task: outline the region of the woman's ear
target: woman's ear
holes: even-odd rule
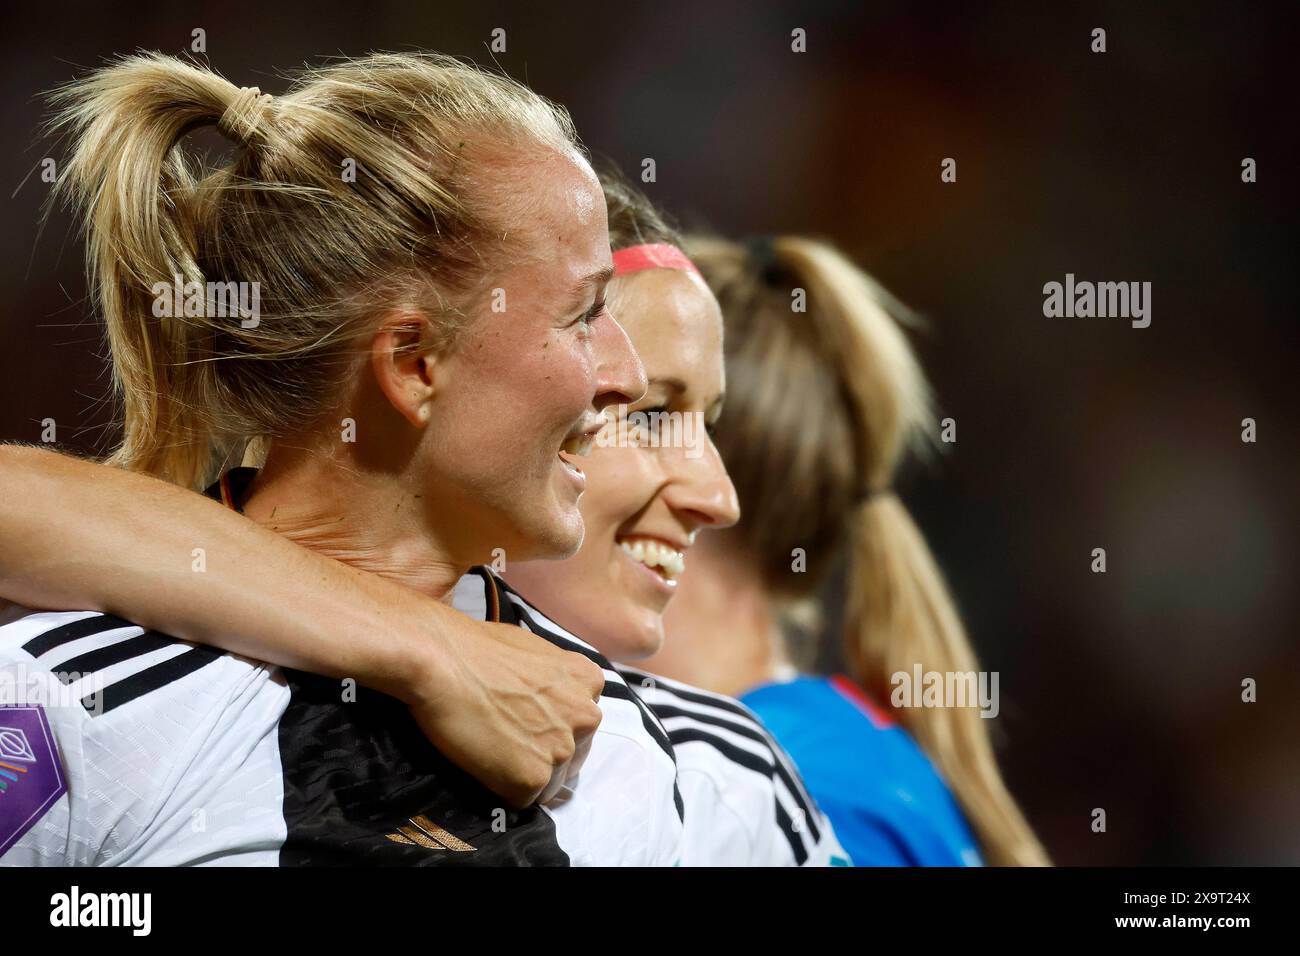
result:
[[[430,419],[432,412],[431,405],[436,392],[437,356],[429,347],[426,335],[427,321],[422,315],[396,314],[384,322],[371,341],[371,366],[378,386],[394,409],[415,427],[423,427]]]

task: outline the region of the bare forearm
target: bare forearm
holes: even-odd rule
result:
[[[599,699],[604,671],[583,656],[559,649],[512,625],[474,621],[430,597],[307,550],[204,497],[153,479],[31,448],[0,446],[0,595],[34,608],[102,610],[175,636],[305,671],[353,679],[405,701],[426,737],[447,756],[514,807],[554,796],[576,771],[600,720]]]
[[[0,445],[0,595],[29,607],[98,609],[186,639],[278,664],[338,677],[347,677],[406,700],[412,675],[437,669],[443,623],[453,623],[458,612],[436,601],[303,548],[200,495],[154,479],[37,449]],[[428,617],[428,635],[411,635],[410,621]]]

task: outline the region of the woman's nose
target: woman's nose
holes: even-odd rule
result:
[[[689,446],[675,452],[676,472],[666,492],[667,503],[689,526],[692,531],[702,528],[724,528],[735,524],[740,518],[740,507],[737,494],[720,456],[700,421],[699,437],[694,450]]]
[[[612,316],[605,316],[596,322],[593,330],[597,364],[597,387],[594,405],[598,411],[610,405],[631,404],[639,400],[647,390],[647,380],[644,368],[624,329]]]

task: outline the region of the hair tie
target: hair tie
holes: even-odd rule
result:
[[[766,286],[775,287],[781,285],[783,274],[777,259],[772,236],[753,236],[744,241],[752,270]]]
[[[872,488],[868,486],[863,486],[855,495],[853,501],[853,507],[860,507],[873,502],[887,495],[892,494],[894,490],[892,485],[886,485],[878,488]]]
[[[240,143],[248,143],[260,139],[260,125],[265,110],[272,99],[271,94],[262,94],[258,87],[242,87],[232,99],[223,112],[217,123],[218,130],[228,137]]]

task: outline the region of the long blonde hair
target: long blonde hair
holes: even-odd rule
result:
[[[757,562],[770,593],[789,620],[816,620],[817,596],[838,557],[848,550],[848,574],[843,651],[851,674],[881,702],[890,699],[892,675],[920,663],[928,672],[977,672],[979,666],[943,577],[920,531],[892,487],[893,475],[909,449],[922,449],[934,434],[929,386],[899,323],[911,315],[895,298],[830,245],[806,238],[778,237],[744,245],[710,238],[691,239],[690,254],[722,304],[726,325],[728,394],[715,439],[743,506],[742,522],[725,534]],[[899,719],[945,777],[976,833],[986,860],[993,865],[1046,865],[1046,854],[1001,779],[984,719],[970,707],[899,708]],[[802,571],[792,566],[794,549],[801,549],[807,563]]]
[[[503,247],[502,196],[482,185],[486,167],[576,145],[568,114],[510,79],[434,54],[378,54],[334,63],[297,75],[286,94],[274,98],[234,84],[202,65],[151,52],[122,58],[53,92],[52,133],[68,138],[70,149],[55,192],[73,207],[86,234],[88,275],[111,345],[115,386],[124,406],[124,435],[110,462],[195,488],[207,481],[233,446],[255,437],[270,439],[308,429],[331,407],[356,358],[356,343],[380,308],[411,308],[427,317],[422,342],[450,346],[467,298],[481,291],[491,260]],[[208,314],[157,314],[160,287],[173,287],[244,282],[260,293],[259,317]],[[183,147],[188,132],[214,125],[237,146],[230,163],[204,171]]]

